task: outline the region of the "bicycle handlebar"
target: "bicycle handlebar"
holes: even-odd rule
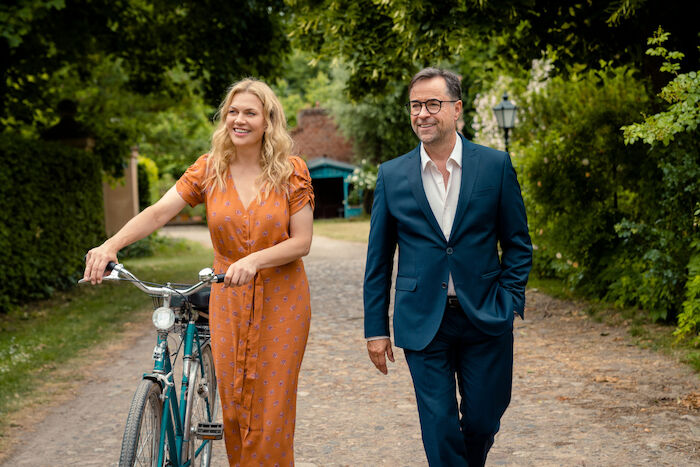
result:
[[[188,296],[193,294],[210,284],[223,282],[225,274],[214,274],[211,268],[202,269],[199,273],[199,282],[189,287],[180,289],[173,287],[168,284],[156,287],[147,285],[124,267],[123,264],[118,264],[110,261],[105,269],[106,271],[110,271],[109,275],[104,277],[102,281],[121,281],[125,280],[130,282],[135,286],[150,296],[157,297],[166,297],[174,295],[184,296]],[[79,279],[78,284],[88,282],[84,279]]]

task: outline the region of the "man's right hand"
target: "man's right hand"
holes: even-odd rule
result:
[[[371,360],[380,372],[386,375],[388,372],[386,361],[387,356],[391,363],[395,361],[394,359],[391,342],[390,338],[383,338],[381,339],[371,340],[367,342],[368,353]]]

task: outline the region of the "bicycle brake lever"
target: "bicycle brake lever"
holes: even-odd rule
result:
[[[103,277],[101,281],[120,281],[123,279],[119,277],[118,271],[114,269],[112,269],[109,275]],[[82,279],[81,279],[77,282],[78,284],[89,283],[90,281],[91,280]]]
[[[119,264],[114,262],[109,261],[105,268],[105,271],[110,271],[110,275],[104,276],[102,280],[119,280],[117,271],[115,271],[115,267]],[[81,279],[76,283],[80,284],[90,282],[89,280]],[[83,259],[86,260],[87,256],[86,254]]]

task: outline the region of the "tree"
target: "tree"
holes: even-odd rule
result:
[[[109,62],[119,67],[123,88],[138,95],[147,95],[176,102],[186,97],[190,89],[183,89],[181,75],[195,78],[205,100],[212,106],[216,105],[234,80],[250,75],[269,76],[275,72],[288,48],[284,25],[286,8],[282,0],[239,2],[224,2],[185,0],[126,0],[114,2],[103,0],[20,0],[10,5],[0,5],[0,58],[5,68],[0,84],[0,131],[34,132],[55,122],[54,105],[62,98],[75,96],[66,95],[67,88],[54,85],[57,76],[69,74],[79,79],[86,88],[94,85],[90,81],[97,67]],[[123,147],[134,143],[138,136],[106,114],[92,113],[91,129],[106,130],[96,136],[106,145],[102,150],[116,154],[116,163],[129,152]]]
[[[664,83],[657,73],[657,65],[645,56],[642,44],[647,36],[660,25],[673,34],[675,48],[685,53],[694,64],[700,55],[694,46],[697,32],[696,18],[700,16],[700,4],[683,2],[679,0],[610,0],[602,2],[580,1],[565,5],[555,0],[447,0],[439,2],[398,0],[389,2],[370,0],[287,0],[295,12],[296,25],[291,36],[305,47],[321,56],[342,57],[352,69],[347,88],[354,98],[370,92],[381,95],[387,91],[391,83],[404,81],[421,67],[444,60],[453,61],[477,48],[486,53],[488,60],[495,60],[506,69],[519,69],[526,67],[544,51],[557,60],[559,73],[581,72],[581,65],[597,67],[600,60],[645,67],[645,73],[653,76],[658,87]]]
[[[4,32],[0,52],[11,85],[3,81],[4,91],[15,95],[18,86],[36,94],[37,86],[27,86],[29,75],[38,80],[68,64],[74,65],[82,74],[106,55],[121,58],[125,64],[130,84],[136,91],[146,93],[160,90],[173,84],[166,72],[178,64],[202,80],[205,94],[210,101],[216,103],[233,79],[251,75],[265,76],[278,69],[279,62],[289,49],[283,25],[285,6],[281,0],[270,0],[251,2],[226,2],[183,0],[125,0],[120,2],[77,0],[43,2],[35,0],[21,0],[13,6],[3,6],[0,12],[0,23]]]
[[[296,126],[296,113],[300,110],[318,105],[329,110],[344,135],[353,141],[357,162],[364,159],[374,164],[384,161],[406,152],[417,143],[410,126],[408,116],[404,105],[407,100],[407,83],[392,84],[391,92],[383,96],[365,95],[356,100],[350,99],[344,91],[350,74],[348,67],[340,60],[328,60],[324,59],[314,62],[311,55],[295,49],[285,64],[283,74],[284,78],[277,81],[275,88],[284,106],[289,126]]]

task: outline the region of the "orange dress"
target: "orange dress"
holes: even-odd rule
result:
[[[308,283],[302,260],[298,259],[286,265],[259,270],[252,282],[241,286],[224,289],[222,284],[213,284],[210,301],[210,323],[212,348],[223,414],[226,447],[230,466],[294,466],[293,444],[298,376],[310,327],[310,299]],[[309,203],[314,208],[314,198],[309,171],[300,157],[289,156],[295,170],[290,179],[289,194],[272,192],[267,198],[260,201],[254,199],[247,208],[242,205],[231,176],[226,177],[226,190],[201,188],[205,178],[207,154],[195,162],[177,182],[176,188],[181,197],[192,206],[205,202],[209,229],[215,254],[214,267],[216,273],[224,273],[233,262],[249,254],[275,245],[289,238],[289,217]]]

